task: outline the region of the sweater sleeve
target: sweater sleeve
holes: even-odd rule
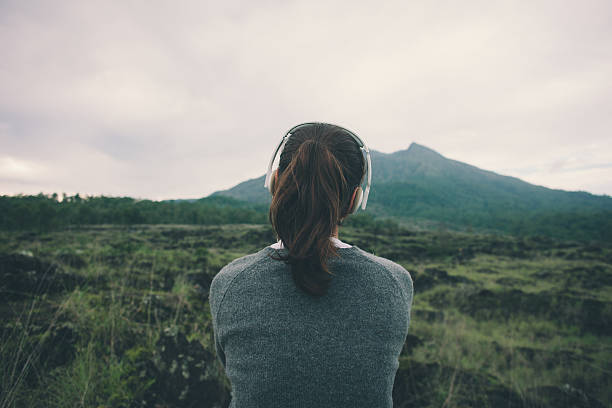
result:
[[[218,358],[224,368],[226,363],[225,354],[223,348],[223,335],[220,323],[223,323],[222,313],[223,307],[223,301],[228,290],[235,278],[243,271],[244,267],[256,254],[252,254],[237,259],[224,266],[213,278],[209,291],[209,301],[213,326],[213,330],[215,349]]]
[[[209,291],[209,301],[211,313],[213,329],[214,344],[216,355],[225,369],[225,355],[220,340],[220,330],[218,320],[220,308],[228,286],[232,278],[228,272],[228,268],[224,267],[213,279]]]
[[[408,310],[407,313],[408,325],[410,325],[411,315],[414,293],[413,282],[412,278],[410,274],[406,269],[399,265],[397,276],[403,291],[406,295],[407,305]]]
[[[386,258],[381,257],[365,252],[363,252],[368,258],[386,267],[391,273],[394,278],[397,282],[400,290],[406,302],[406,317],[408,326],[410,325],[411,317],[411,312],[413,300],[413,281],[409,272],[401,265]]]

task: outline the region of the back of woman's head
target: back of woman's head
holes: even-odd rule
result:
[[[336,227],[351,212],[350,204],[353,193],[361,183],[364,175],[365,163],[359,146],[352,136],[344,129],[338,126],[321,123],[299,126],[288,139],[281,154],[278,169],[278,176],[273,185],[273,196],[268,218],[288,252],[287,256],[274,259],[286,261],[290,265],[294,281],[300,288],[313,295],[322,295],[326,293],[332,277],[326,263],[331,256],[339,256],[335,246],[330,239]]]

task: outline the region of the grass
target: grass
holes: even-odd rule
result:
[[[598,399],[605,406],[612,405],[612,345],[608,333],[574,323],[590,317],[585,301],[596,301],[601,320],[612,315],[612,284],[606,283],[612,273],[612,248],[604,247],[596,253],[577,243],[550,242],[532,245],[514,238],[462,233],[413,231],[391,236],[343,226],[340,239],[403,264],[415,277],[415,292],[410,331],[417,344],[400,358],[400,370],[419,370],[427,384],[414,383],[409,394],[395,404],[426,407],[492,406],[493,396],[507,391],[516,394],[528,407],[542,386],[575,387]],[[0,232],[0,254],[24,253],[59,265],[77,283],[73,288],[54,293],[31,292],[0,303],[3,321],[0,331],[0,408],[31,406],[95,406],[116,407],[133,405],[150,397],[157,384],[148,369],[157,357],[160,336],[171,327],[213,354],[214,348],[206,284],[225,264],[274,242],[267,226],[200,226],[94,227],[40,234]],[[515,313],[516,305],[501,302],[509,291],[518,291],[526,302],[544,299],[559,310],[522,308]],[[499,295],[500,303],[491,303],[491,310],[481,309],[468,313],[483,289]],[[450,281],[438,281],[431,287],[418,287],[433,268],[446,271]],[[230,385],[215,361],[218,380],[227,390]],[[50,359],[48,350],[55,350],[60,354]],[[465,282],[453,282],[453,278],[466,278]]]

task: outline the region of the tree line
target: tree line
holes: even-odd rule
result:
[[[163,201],[141,200],[125,197],[89,196],[83,197],[78,194],[71,196],[63,195],[61,200],[57,194],[40,194],[34,195],[0,196],[0,229],[9,230],[49,230],[72,226],[103,224],[192,224],[204,225],[242,223],[254,223],[259,224],[267,222],[267,213],[262,206],[252,205],[227,197],[214,197],[195,200],[175,200]]]

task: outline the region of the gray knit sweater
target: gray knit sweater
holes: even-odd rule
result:
[[[340,258],[330,258],[328,265],[334,276],[327,294],[316,299],[296,286],[291,276],[290,267],[283,262],[271,259],[270,255],[286,255],[286,249],[265,248],[256,253],[239,258],[225,266],[213,279],[210,290],[210,300],[216,351],[232,386],[230,408],[323,407],[392,407],[392,390],[400,353],[408,332],[413,294],[413,284],[410,274],[401,265],[353,246],[349,248],[337,248]]]

